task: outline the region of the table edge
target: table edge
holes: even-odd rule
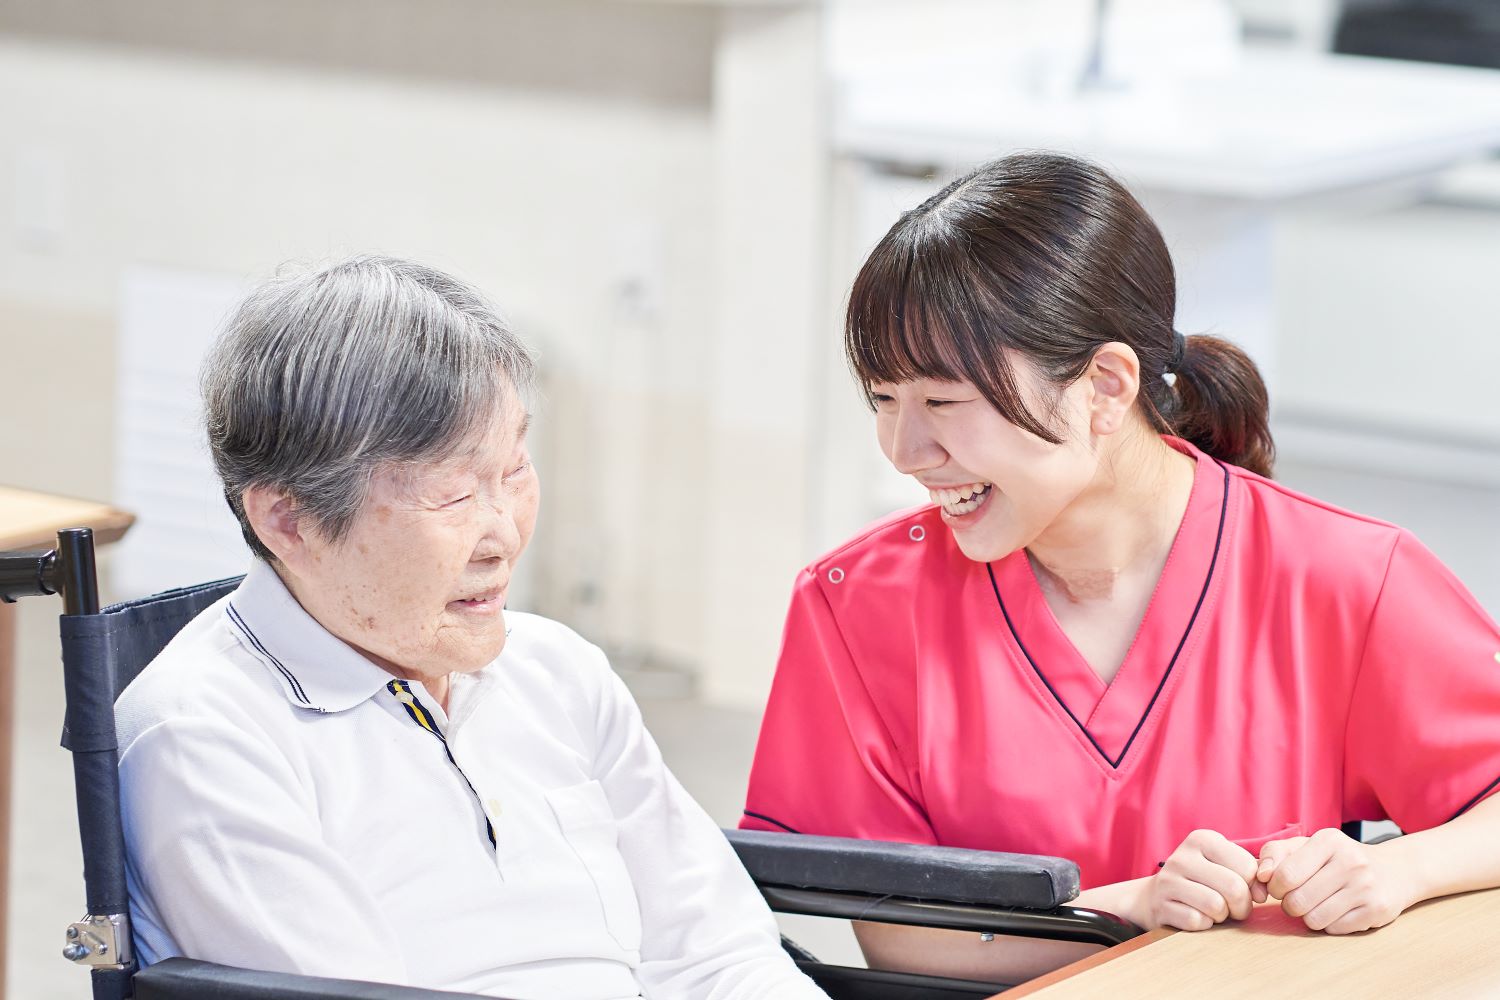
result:
[[[1152,930],[1121,944],[1105,949],[1039,977],[1028,981],[997,995],[989,1000],[1011,1000],[1015,998],[1033,996],[1049,987],[1135,951],[1145,948],[1177,933],[1174,929],[1163,927]]]

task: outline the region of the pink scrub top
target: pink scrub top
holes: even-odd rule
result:
[[[798,578],[750,782],[742,827],[1060,856],[1079,863],[1085,888],[1148,875],[1193,829],[1212,828],[1256,853],[1264,842],[1357,820],[1390,819],[1409,832],[1437,826],[1465,811],[1500,786],[1500,629],[1452,574],[1406,530],[1328,506],[1168,438],[1197,465],[1187,510],[1138,634],[1113,683],[1105,685],[1059,629],[1023,550],[988,565],[966,559],[932,506],[890,516],[808,567]]]

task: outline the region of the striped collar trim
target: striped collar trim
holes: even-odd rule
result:
[[[245,647],[274,674],[289,702],[298,707],[325,713],[344,711],[366,701],[380,691],[391,678],[386,672],[328,631],[302,608],[270,565],[258,558],[225,606],[226,619]]]

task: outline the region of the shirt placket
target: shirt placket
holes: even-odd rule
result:
[[[446,737],[433,715],[411,691],[409,683],[404,680],[394,680],[387,683],[387,688],[404,708],[410,719],[438,740],[449,762],[464,781],[484,817],[485,830],[492,852],[496,853],[498,863],[498,848],[495,830],[484,801],[457,761]]]

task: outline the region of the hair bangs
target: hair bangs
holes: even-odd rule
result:
[[[962,237],[930,215],[941,210],[941,201],[935,199],[903,217],[873,250],[851,288],[845,326],[846,358],[872,408],[871,385],[908,382],[920,378],[972,384],[1006,419],[1049,441],[1056,435],[1033,414],[1026,403],[1013,369],[1010,330],[1023,320],[1009,309],[1005,297],[985,293],[997,276],[975,274],[976,264]]]
[[[860,271],[851,290],[845,325],[846,355],[851,368],[867,394],[872,383],[898,383],[920,378],[954,381],[966,378],[958,341],[953,335],[953,314],[943,306],[951,296],[940,267],[934,267],[936,255],[926,252],[916,231],[914,213],[907,213],[876,247]]]

